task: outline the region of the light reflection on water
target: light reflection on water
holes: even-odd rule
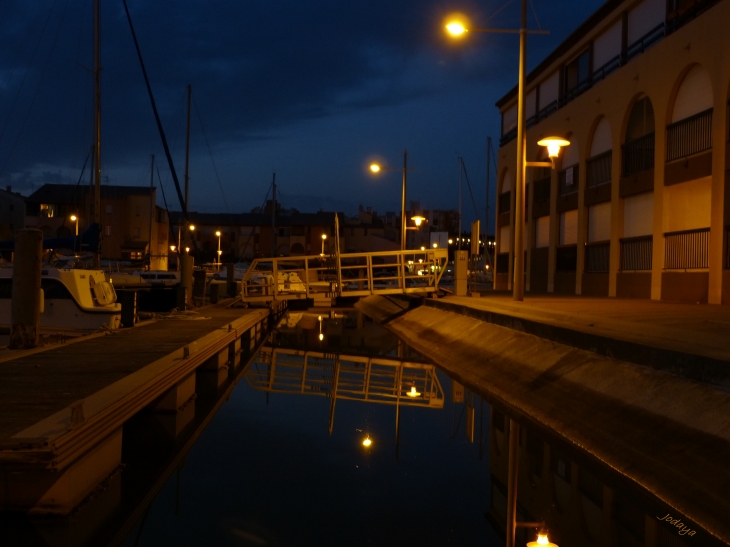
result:
[[[419,408],[399,405],[399,440],[396,461],[396,405],[337,399],[331,436],[331,397],[266,392],[252,387],[242,380],[189,453],[179,477],[170,479],[152,504],[143,524],[139,524],[123,545],[395,545],[502,545],[484,517],[489,507],[488,406],[483,405],[483,457],[480,461],[479,439],[473,444],[465,438],[464,404],[451,401],[451,380],[439,372],[438,377],[446,395],[443,408]],[[298,345],[328,352],[346,351],[345,342],[356,341],[352,353],[362,355],[364,350],[396,358],[398,345],[396,339],[361,316],[324,318],[324,341],[319,341],[320,321],[306,314],[281,325],[273,345]],[[407,359],[424,360],[406,348],[400,349]],[[366,450],[361,443],[367,433],[374,443]],[[251,371],[270,361],[270,350]],[[322,371],[309,374],[314,382]],[[296,325],[304,318],[304,329]],[[482,413],[477,405],[477,421]]]

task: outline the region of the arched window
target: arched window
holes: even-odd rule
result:
[[[676,95],[671,118],[672,122],[667,128],[667,161],[683,158],[712,148],[712,123],[713,99],[711,82],[706,70],[698,64],[690,70],[684,77]]]
[[[650,99],[645,96],[635,102],[630,113],[627,126],[625,143],[622,148],[622,173],[625,177],[654,167],[655,145],[655,125],[653,108]]]

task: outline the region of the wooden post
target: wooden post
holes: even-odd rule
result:
[[[181,267],[180,271],[181,275],[180,280],[180,284],[185,290],[185,305],[187,309],[192,308],[193,304],[192,292],[193,286],[193,276],[194,258],[186,252],[179,254],[181,263]]]
[[[18,230],[15,241],[14,264],[12,283],[11,322],[11,333],[9,345],[10,349],[24,349],[33,348],[38,345],[40,318],[42,248],[43,231],[33,229]]]

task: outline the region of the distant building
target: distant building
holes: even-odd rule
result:
[[[0,240],[9,240],[13,239],[17,230],[24,228],[25,222],[25,198],[18,193],[12,192],[12,188],[9,186],[4,190],[0,190]]]
[[[102,258],[107,260],[140,261],[149,256],[149,268],[167,270],[169,229],[166,211],[156,205],[156,189],[145,186],[102,185],[101,193]],[[45,237],[67,236],[74,235],[77,223],[71,219],[71,215],[77,215],[79,234],[91,224],[90,212],[93,195],[88,185],[54,184],[45,184],[25,199],[26,207],[25,226],[31,228],[37,228],[43,231]]]
[[[516,165],[517,92],[515,88],[497,102],[502,116],[496,222],[497,262],[496,289],[511,289],[513,280],[514,208],[525,207],[526,291],[730,304],[730,279],[728,171],[729,160],[728,99],[730,95],[730,43],[727,39],[727,23],[730,19],[730,0],[608,0],[529,74],[526,83],[527,161],[545,158],[536,143],[542,137],[557,135],[571,141],[556,162],[556,170],[527,169],[525,204],[516,204],[513,189]]]

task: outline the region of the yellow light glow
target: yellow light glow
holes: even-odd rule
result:
[[[323,341],[324,337],[324,335],[325,334],[321,333],[319,335],[319,340],[322,341]]]
[[[71,215],[70,218],[71,221],[76,221],[78,217],[75,215]]]
[[[327,239],[327,235],[326,234],[322,234],[321,236],[322,240],[326,240]]]
[[[215,235],[219,237],[221,236],[221,232],[220,231],[216,231],[215,234]]]
[[[432,245],[434,249],[438,248],[438,244],[437,243],[433,243],[433,245]]]
[[[485,267],[485,269],[489,270],[487,269],[489,269],[489,265],[487,264]]]
[[[417,215],[411,218],[411,220],[413,220],[416,226],[417,227],[418,227],[426,220],[425,217],[424,217]]]
[[[196,230],[195,229],[195,225],[191,224],[189,226],[189,230],[192,231]]]
[[[189,252],[190,251],[190,247],[185,247],[186,252]]]
[[[561,147],[570,145],[570,141],[567,140],[560,137],[547,137],[537,142],[538,146],[545,146],[548,150],[548,154],[550,158],[554,158],[558,157]]]
[[[372,442],[373,441],[369,438],[369,434],[362,442],[362,445],[367,448],[371,446]]]
[[[421,246],[420,250],[423,251],[425,251],[425,246]],[[420,262],[424,261],[421,258]]]
[[[176,249],[176,246],[175,245],[171,245],[170,248],[170,249],[173,253]]]
[[[222,254],[222,250],[218,250],[217,252],[219,256]]]
[[[421,396],[421,393],[417,391],[416,387],[414,386],[413,385],[408,393],[407,391],[407,396],[413,398],[415,398]]]
[[[370,169],[373,173],[377,173],[380,172],[381,168],[380,165],[374,163],[370,165]]]
[[[456,37],[462,37],[468,31],[462,23],[455,21],[453,21],[445,25],[446,29],[451,36]]]
[[[549,541],[548,534],[544,531],[539,531],[536,541],[528,542],[525,547],[558,547],[558,545]]]
[[[449,239],[448,242],[449,245],[453,244],[453,239]]]

